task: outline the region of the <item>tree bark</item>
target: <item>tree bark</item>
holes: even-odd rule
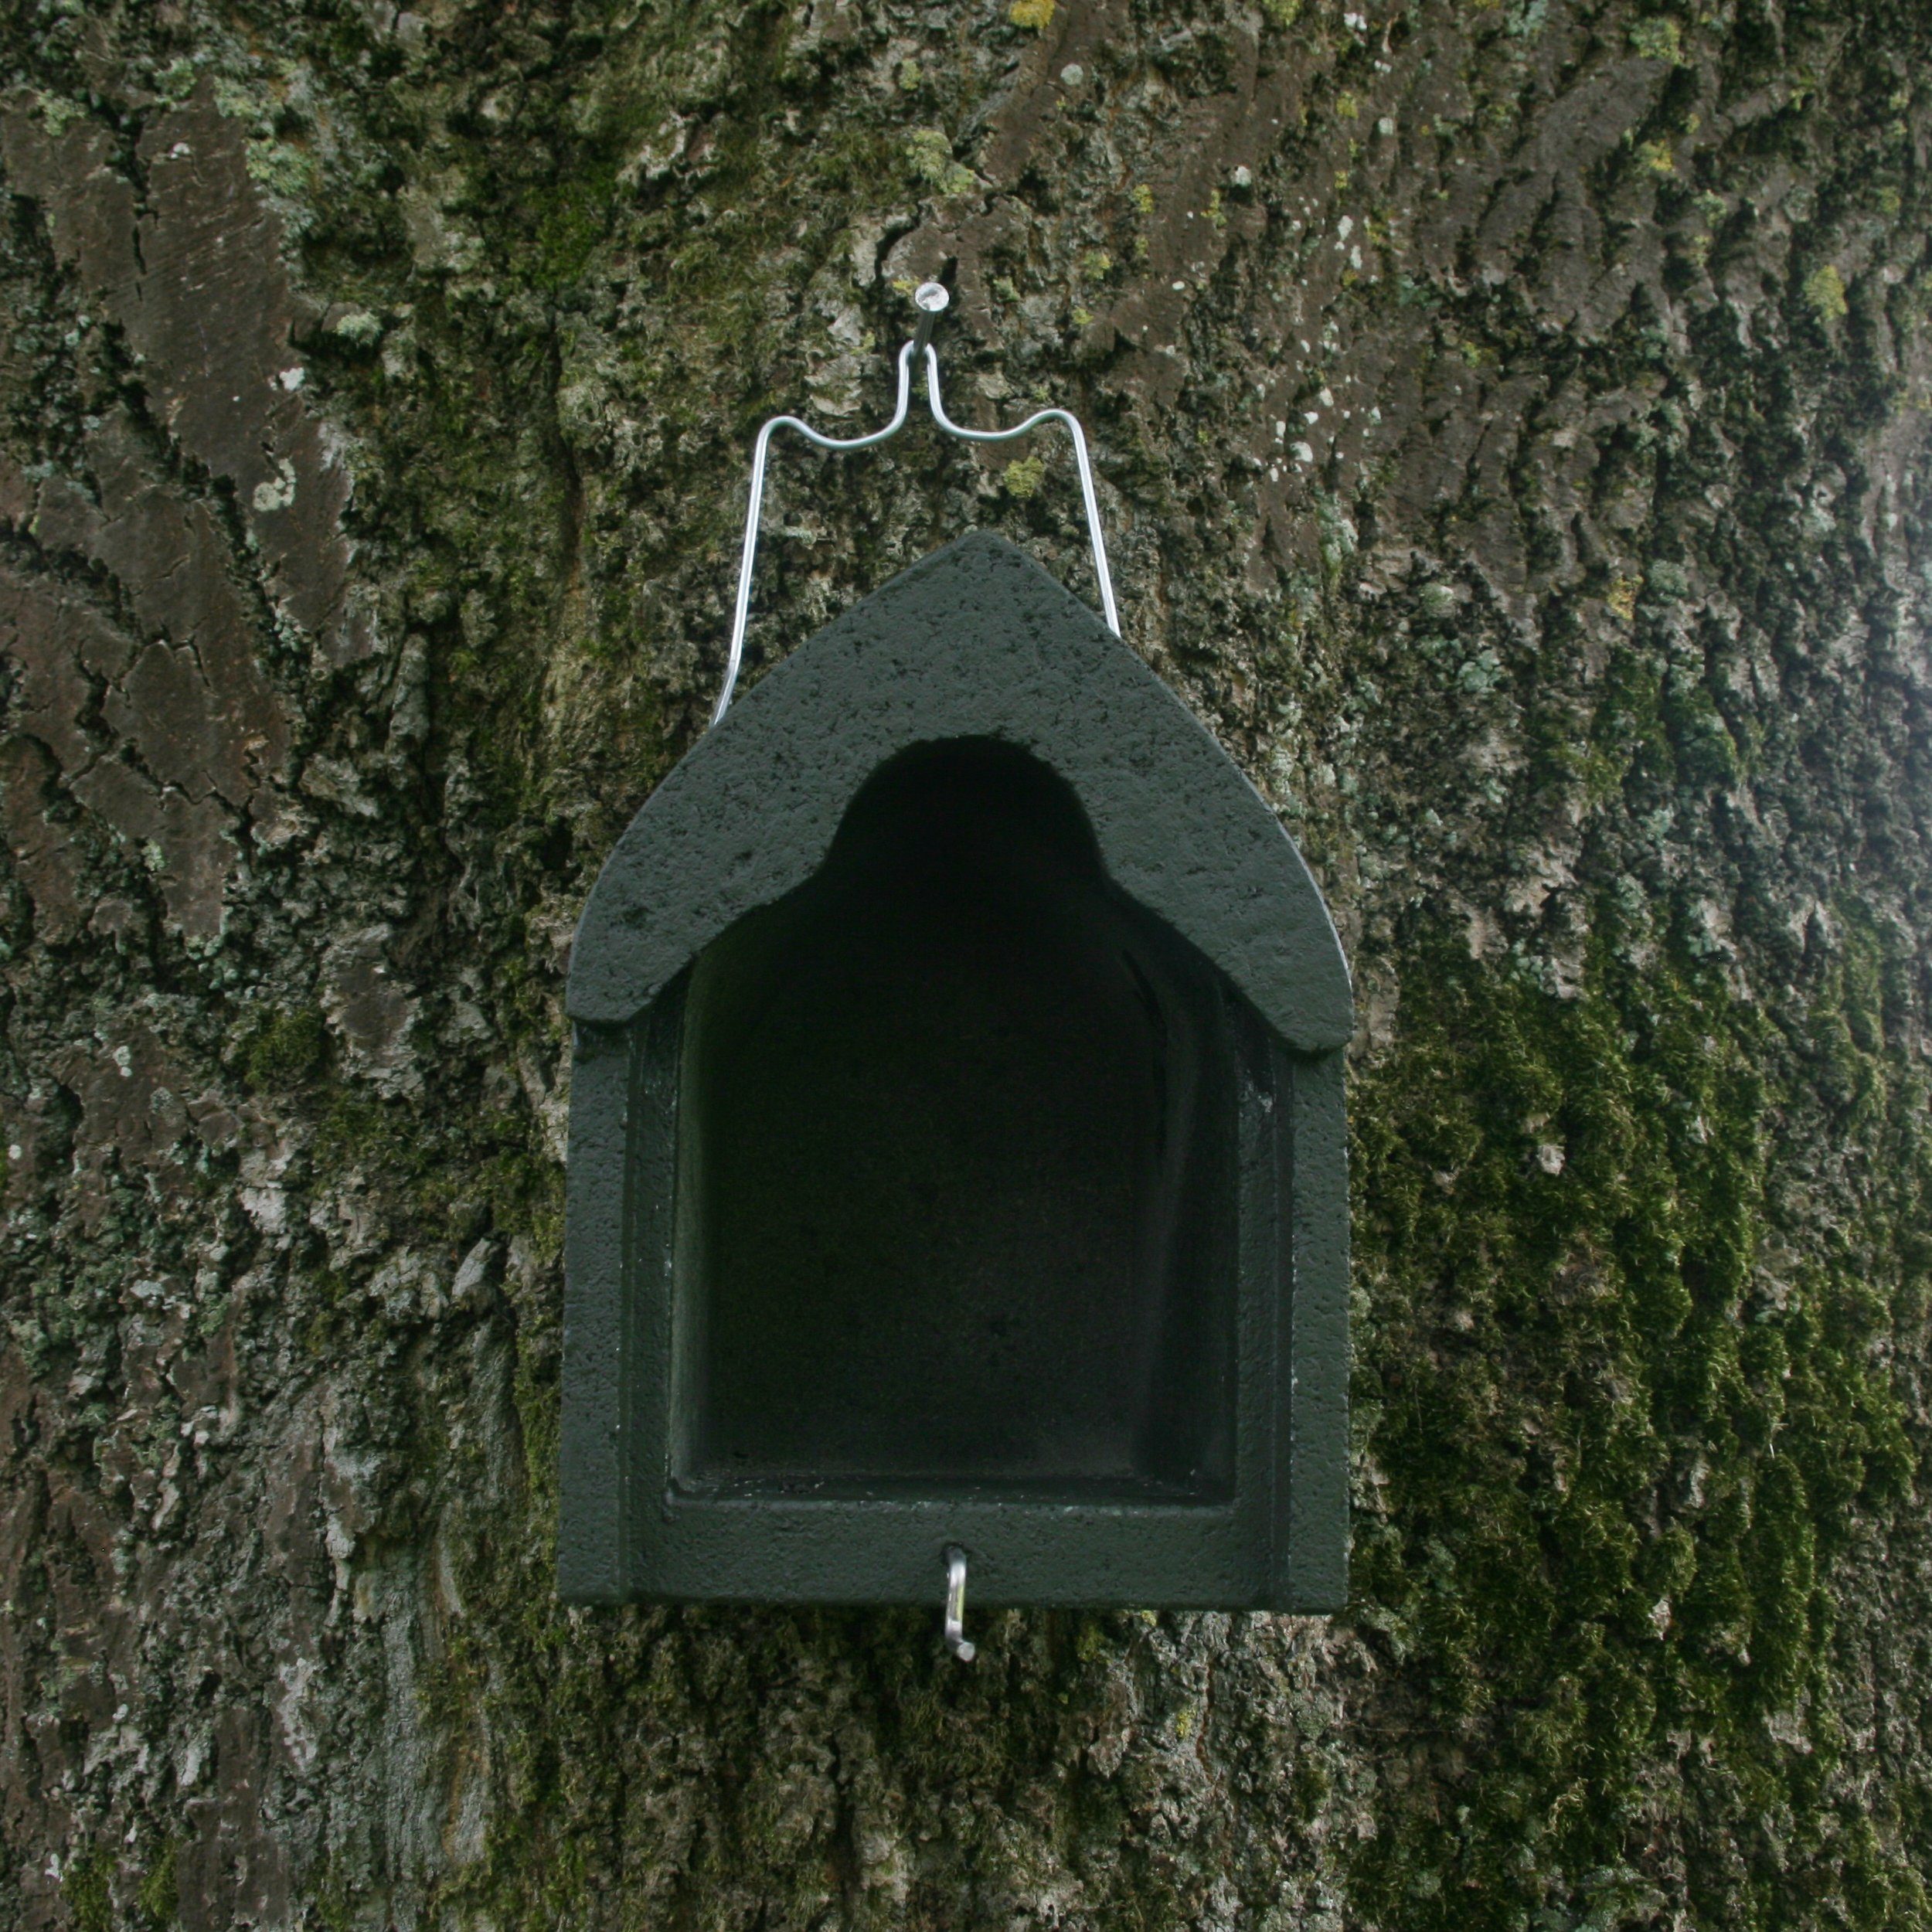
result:
[[[9,1925],[165,1927],[1894,1927],[1932,1923],[1932,1546],[1920,1499],[1932,1259],[1928,454],[1932,17],[1917,0],[1260,0],[1259,5],[663,0],[189,0],[67,4],[6,22],[0,445],[7,1334],[0,1344],[0,1916]],[[567,954],[576,912],[617,833],[701,730],[720,675],[750,437],[779,408],[849,434],[883,419],[913,282],[945,269],[957,296],[941,336],[955,412],[988,426],[1051,400],[1093,436],[1127,637],[1243,764],[1318,868],[1353,963],[1356,1465],[1353,1608],[1332,1618],[1012,1611],[984,1619],[970,1669],[944,1655],[933,1612],[560,1607],[553,1589]],[[753,675],[891,572],[975,524],[1002,530],[1089,595],[1077,495],[1059,451],[972,453],[918,429],[864,457],[777,456],[750,646]]]

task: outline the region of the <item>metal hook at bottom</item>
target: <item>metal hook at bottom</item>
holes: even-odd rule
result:
[[[944,1615],[944,1640],[954,1655],[962,1663],[971,1663],[976,1655],[976,1646],[964,1636],[963,1621],[968,1557],[964,1549],[954,1545],[946,1550],[947,1583]]]

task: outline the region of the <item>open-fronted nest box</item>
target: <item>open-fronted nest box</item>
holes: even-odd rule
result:
[[[1352,1026],[1348,973],[1320,893],[1273,814],[1183,704],[1080,604],[1011,545],[975,534],[905,571],[774,668],[649,798],[606,864],[578,928],[568,998],[577,1031],[570,1151],[560,1581],[568,1599],[704,1598],[799,1602],[934,1602],[951,1549],[966,1553],[978,1596],[995,1603],[1331,1609],[1346,1590],[1346,1209],[1342,1050]]]

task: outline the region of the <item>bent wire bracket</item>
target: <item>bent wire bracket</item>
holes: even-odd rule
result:
[[[945,413],[940,394],[938,357],[929,338],[939,315],[950,304],[949,293],[937,283],[926,283],[917,289],[913,300],[923,313],[917,332],[901,349],[897,359],[897,400],[891,420],[876,431],[849,439],[830,438],[794,416],[780,415],[764,423],[755,442],[744,536],[726,675],[710,722],[714,726],[723,719],[730,705],[741,667],[771,437],[779,428],[794,428],[818,448],[842,453],[879,445],[896,434],[907,419],[913,358],[923,353],[929,408],[937,427],[955,437],[978,444],[1013,440],[1049,420],[1063,423],[1071,436],[1103,613],[1107,626],[1117,637],[1119,624],[1087,442],[1080,423],[1070,413],[1059,408],[1042,409],[1013,428],[980,431],[956,423]]]

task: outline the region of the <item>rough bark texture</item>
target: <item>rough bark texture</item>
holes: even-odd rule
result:
[[[1276,0],[1240,4],[464,0],[23,0],[7,15],[0,234],[0,624],[5,627],[5,1335],[0,1343],[0,1920],[19,1927],[1879,1927],[1932,1923],[1932,1544],[1919,1484],[1929,1430],[1932,607],[1932,21],[1920,0]],[[1355,963],[1358,1471],[1354,1610],[1335,1619],[1006,1614],[961,1669],[926,1614],[561,1611],[553,1596],[565,961],[576,910],[617,832],[698,731],[718,677],[750,436],[776,406],[855,427],[880,415],[910,280],[954,260],[961,299],[945,341],[957,408],[989,423],[1041,397],[1077,407],[1094,435],[1128,639],[1218,732],[1320,869]],[[1088,583],[1063,457],[973,454],[918,432],[856,461],[781,455],[753,648],[765,663],[896,566],[979,522]]]

